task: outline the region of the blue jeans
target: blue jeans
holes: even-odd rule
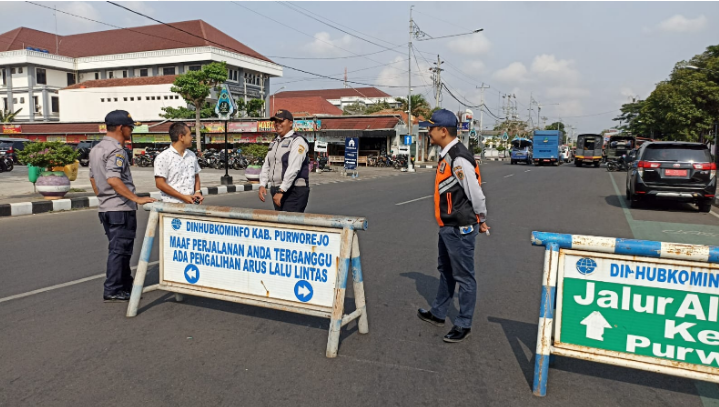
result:
[[[432,305],[431,312],[436,318],[445,319],[453,297],[456,285],[459,284],[459,314],[453,324],[463,328],[471,328],[477,296],[477,287],[474,266],[474,254],[476,238],[479,225],[474,225],[474,230],[470,233],[462,235],[457,227],[441,227],[439,231],[438,254],[438,270],[440,274],[440,282],[436,298]]]

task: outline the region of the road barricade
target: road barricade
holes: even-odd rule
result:
[[[543,282],[535,361],[533,391],[538,397],[546,394],[550,354],[558,355],[711,382],[719,382],[719,247],[603,237],[536,232],[532,233],[532,245],[545,246]]]
[[[367,230],[367,219],[338,216],[282,212],[224,207],[161,203],[157,202],[143,206],[150,214],[126,317],[136,317],[142,293],[157,290],[174,292],[177,300],[182,302],[184,294],[222,300],[328,318],[330,322],[326,357],[336,357],[341,327],[356,319],[360,334],[369,333],[357,230]],[[159,284],[143,287],[156,232],[159,236]],[[348,315],[344,314],[345,291],[351,268],[356,309]]]

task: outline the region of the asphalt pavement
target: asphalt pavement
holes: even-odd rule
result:
[[[178,304],[168,292],[145,293],[137,318],[125,319],[126,305],[102,303],[102,281],[107,244],[95,210],[86,210],[0,219],[0,361],[0,406],[114,406],[118,405],[177,406],[277,406],[440,406],[546,406],[712,406],[719,402],[719,388],[714,384],[560,357],[549,370],[548,396],[536,399],[531,393],[540,299],[543,248],[530,246],[532,230],[707,244],[716,244],[719,233],[719,214],[700,214],[692,204],[654,205],[628,210],[623,200],[624,174],[609,174],[603,168],[545,167],[488,163],[481,167],[491,236],[478,236],[476,263],[479,294],[472,336],[461,344],[445,344],[441,338],[451,327],[438,328],[417,319],[416,310],[432,301],[437,287],[437,226],[433,217],[433,169],[389,177],[313,186],[307,212],[364,216],[369,220],[369,230],[359,233],[370,333],[360,336],[354,321],[342,329],[338,359],[325,359],[328,320],[195,297]],[[260,203],[255,192],[206,197],[207,204],[270,209],[270,203]],[[138,235],[143,235],[148,213],[140,211]],[[355,308],[350,289],[345,300],[347,313]],[[150,268],[149,284],[157,281],[157,266]],[[134,265],[143,240],[137,240]],[[63,286],[23,296],[58,284]],[[457,305],[450,310],[450,319],[457,314]]]

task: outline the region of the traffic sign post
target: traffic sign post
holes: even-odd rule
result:
[[[534,394],[543,397],[546,393],[549,357],[553,354],[712,382],[719,382],[719,247],[601,237],[533,232],[532,244],[545,246],[544,275],[535,363]]]
[[[358,176],[357,167],[358,156],[359,142],[359,138],[346,138],[345,141],[344,169],[354,171],[351,177],[355,178]]]
[[[155,202],[144,206],[150,215],[126,316],[136,317],[142,293],[159,290],[176,293],[176,300],[181,301],[184,294],[222,300],[328,318],[330,322],[326,356],[332,358],[337,356],[341,328],[356,319],[360,334],[369,333],[357,230],[367,230],[367,221],[363,218],[293,213],[237,208],[204,206]],[[159,235],[159,284],[143,287],[156,233]],[[351,269],[356,309],[348,315],[344,315],[344,299],[348,276]]]
[[[225,121],[224,126],[224,156],[225,160],[224,164],[225,170],[225,175],[221,177],[221,185],[232,185],[233,181],[232,177],[228,174],[229,164],[228,139],[228,123],[230,116],[232,116],[236,109],[234,102],[231,97],[226,85],[222,89],[218,98],[218,101],[215,107],[215,113],[220,119]]]

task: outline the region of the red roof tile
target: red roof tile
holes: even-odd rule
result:
[[[399,122],[399,117],[347,117],[345,118],[322,118],[322,130],[372,130],[393,129]]]
[[[177,76],[175,75],[164,75],[166,76],[144,77],[122,78],[105,79],[86,81],[81,83],[75,84],[63,89],[103,88],[111,87],[138,86],[164,84],[172,84]]]
[[[318,96],[327,99],[339,99],[342,97],[355,97],[378,98],[376,97],[392,98],[392,96],[374,87],[365,87],[363,88],[351,88],[329,89],[312,90],[290,91],[280,92],[275,95],[279,98],[302,97]]]
[[[402,111],[398,110],[389,109],[385,109],[371,114],[372,115],[389,115],[387,114],[399,115],[402,119],[403,122],[407,123],[408,119],[408,114]],[[419,120],[423,120],[421,121],[427,120],[422,116],[414,116],[412,117],[413,121],[413,124],[417,124]]]
[[[72,57],[81,57],[118,54],[138,52],[204,46],[212,46],[239,53],[270,62],[271,60],[243,44],[202,20],[195,20],[173,23],[169,24],[192,34],[193,36],[162,24],[123,29],[102,31],[66,36],[58,36],[59,47],[56,53],[56,35],[24,27],[0,34],[0,51],[20,50],[29,47],[45,49],[52,53]]]
[[[295,116],[331,115],[342,115],[343,111],[323,98],[318,96],[310,97],[299,97],[283,98],[275,96],[270,97],[270,106],[275,110],[284,109],[290,111]]]

